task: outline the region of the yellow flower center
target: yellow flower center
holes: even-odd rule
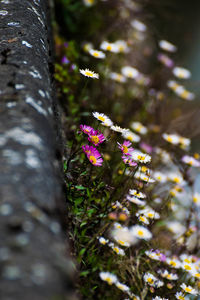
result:
[[[186,265],[183,267],[187,270],[191,270],[192,269],[191,266],[187,265]]]
[[[174,267],[176,266],[176,262],[172,261],[170,261],[170,265]]]
[[[179,183],[180,183],[180,178],[176,177],[174,178],[174,182]]]
[[[192,288],[186,287],[185,290],[187,292],[191,292],[192,290]]]
[[[124,145],[123,146],[123,151],[124,153],[128,153],[128,147]]]
[[[118,254],[119,253],[119,249],[116,247],[114,247],[113,250]]]
[[[109,278],[106,278],[107,283],[111,285],[112,285],[112,281],[111,278],[107,277]]]
[[[140,160],[144,161],[145,160],[145,156],[139,155],[138,156],[138,160]]]
[[[196,203],[198,202],[198,198],[194,196],[193,198],[193,202]]]
[[[155,281],[151,278],[148,278],[147,281],[148,283],[153,284],[154,282]]]
[[[139,236],[143,236],[144,234],[142,230],[138,230],[138,234]]]
[[[125,243],[124,241],[118,240],[118,243],[122,245],[126,244]]]
[[[133,77],[133,74],[130,70],[127,74],[128,77]]]
[[[143,222],[145,222],[145,218],[142,216],[141,215],[139,219]]]
[[[183,93],[182,92],[180,96],[185,99],[187,99],[189,95],[189,92],[186,90],[184,90]]]
[[[166,139],[167,141],[172,143],[173,140],[172,137],[168,136],[167,137]]]
[[[89,160],[90,160],[92,164],[96,164],[97,160],[96,159],[92,154],[90,157],[89,155]]]
[[[150,218],[154,217],[154,214],[153,213],[149,213],[146,215]]]
[[[109,51],[113,50],[112,49],[112,46],[110,45],[108,45],[106,49]]]
[[[85,71],[85,75],[88,76],[93,77],[93,73],[89,71]]]
[[[105,121],[105,118],[101,116],[100,116],[97,118],[103,122]]]
[[[93,52],[93,56],[98,57],[99,57],[99,53],[97,52]]]
[[[96,144],[99,142],[99,137],[97,136],[91,136],[90,138],[92,139],[90,140]]]
[[[185,300],[185,297],[183,296],[179,296],[179,298],[177,299],[184,300]]]
[[[133,141],[133,137],[130,135],[128,135],[127,138],[128,140]]]

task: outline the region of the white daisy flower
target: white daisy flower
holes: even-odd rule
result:
[[[166,182],[167,180],[167,176],[163,173],[159,171],[154,171],[152,175],[154,179],[162,183]]]
[[[149,225],[149,220],[145,217],[147,216],[141,215],[138,213],[136,213],[137,218],[138,216],[138,221],[139,221],[147,225]]]
[[[130,189],[129,192],[129,194],[137,197],[142,199],[147,197],[146,196],[144,193],[141,192],[138,192],[138,191],[134,189]]]
[[[159,251],[158,250],[154,251],[150,250],[152,251],[146,250],[145,253],[148,257],[152,259],[157,261],[161,261],[163,256],[165,255],[163,254]]]
[[[119,40],[114,43],[117,47],[118,48],[118,52],[127,53],[129,50],[129,48],[126,41],[122,40]]]
[[[94,112],[92,113],[94,117],[103,123],[105,123],[111,121],[105,114],[96,112]]]
[[[182,268],[186,271],[190,273],[192,273],[196,272],[196,269],[194,264],[186,262],[183,262],[182,264]]]
[[[111,247],[114,252],[119,255],[124,256],[125,254],[124,250],[120,248],[113,243],[109,243],[108,246]]]
[[[176,134],[171,134],[163,133],[162,136],[165,140],[172,144],[177,145],[179,144],[179,136]]]
[[[101,49],[105,51],[113,52],[114,53],[118,53],[119,51],[118,47],[113,43],[110,43],[106,41],[103,41],[100,46]]]
[[[174,67],[173,70],[174,77],[175,76],[178,78],[183,79],[187,79],[191,77],[191,72],[188,70],[184,68],[180,67]]]
[[[190,146],[191,142],[192,141],[188,138],[184,138],[186,137],[179,136],[179,144],[184,148],[186,148]]]
[[[127,195],[127,199],[128,201],[140,206],[145,206],[146,202],[147,201],[141,200],[138,198],[134,196],[131,196]]]
[[[180,287],[186,292],[190,294],[197,295],[198,295],[198,292],[190,286],[186,286],[185,282],[184,284],[183,282]]]
[[[123,133],[129,131],[127,129],[123,128],[119,127],[121,126],[114,125],[110,127],[112,128],[111,129],[116,132]]]
[[[172,172],[168,174],[167,177],[169,181],[174,182],[178,184],[182,184],[182,186],[185,182],[181,174],[175,173],[176,172]]]
[[[108,243],[109,241],[110,240],[103,238],[105,237],[98,237],[99,242],[104,245]]]
[[[137,171],[134,175],[135,178],[139,180],[141,180],[148,183],[153,183],[156,181],[154,179],[147,175],[139,171]]]
[[[139,225],[135,225],[131,227],[130,230],[133,236],[137,237],[136,238],[148,240],[152,238],[152,233],[145,227]]]
[[[173,268],[176,268],[177,269],[181,267],[181,262],[176,258],[167,258],[166,261],[167,264]]]
[[[114,226],[114,230],[112,230],[111,234],[113,239],[120,245],[125,247],[129,247],[137,242],[136,238],[135,238],[127,227],[122,227],[122,226],[117,228],[115,224]]]
[[[161,271],[163,270],[158,270],[158,272],[162,277],[167,279],[170,280],[178,280],[178,275],[173,273],[169,273],[167,270]]]
[[[189,101],[194,100],[195,96],[195,94],[185,89],[181,92],[177,92],[178,96],[180,96],[182,99],[187,100]]]
[[[177,51],[177,47],[171,43],[165,40],[161,40],[160,42],[159,40],[159,47],[164,50],[170,52],[175,52]]]
[[[195,192],[193,196],[193,201],[195,204],[195,205],[199,207],[200,205],[200,193],[196,192]]]
[[[141,32],[145,32],[147,28],[145,24],[140,21],[136,19],[137,20],[133,20],[131,23],[132,27]]]
[[[130,289],[127,285],[123,284],[118,281],[115,283],[115,284],[117,288],[118,288],[124,292],[128,292]]]
[[[147,129],[142,123],[138,122],[132,122],[131,124],[131,128],[137,132],[144,135],[145,134],[147,133]]]
[[[109,76],[110,76],[111,79],[116,81],[119,82],[123,83],[126,82],[126,77],[125,77],[121,74],[119,73],[111,72]]]
[[[128,66],[126,66],[121,69],[122,74],[126,77],[135,79],[139,74],[138,70],[135,68]]]
[[[182,161],[187,164],[194,167],[200,167],[200,161],[197,160],[193,157],[188,155],[184,155],[182,158]]]
[[[131,157],[134,161],[143,163],[147,163],[151,161],[151,156],[142,152],[138,150],[134,150],[131,154]]]
[[[150,207],[146,207],[143,209],[138,211],[138,213],[145,216],[150,219],[159,219],[160,217],[159,213],[158,213]]]
[[[99,74],[95,73],[96,72],[91,71],[88,69],[82,70],[84,69],[81,69],[79,70],[81,74],[87,77],[99,79]]]
[[[85,42],[83,45],[83,49],[85,52],[89,52],[89,50],[93,48],[93,44],[88,42]]]
[[[136,135],[136,134],[129,130],[125,130],[127,131],[122,132],[122,136],[126,139],[132,142],[136,142],[136,143],[140,141],[141,137],[140,139],[140,136]]]
[[[89,52],[89,54],[96,58],[103,59],[104,59],[106,55],[105,54],[104,52],[92,49],[90,49]]]
[[[173,233],[177,236],[178,236],[182,235],[185,231],[186,230],[185,226],[180,223],[181,222],[175,221],[171,221],[167,223],[167,228]]]
[[[164,285],[165,284],[152,274],[148,272],[144,274],[144,280],[147,284],[148,282],[148,285],[153,286],[153,287],[158,288]]]
[[[177,292],[175,295],[176,299],[183,300],[185,300],[186,299],[185,294],[181,292]]]
[[[112,285],[112,284],[117,282],[117,276],[109,272],[100,272],[99,275],[102,280],[105,281],[110,285]]]

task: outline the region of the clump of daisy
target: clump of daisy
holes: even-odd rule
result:
[[[86,155],[88,159],[91,163],[92,164],[96,166],[102,166],[103,160],[101,157],[101,155],[98,150],[94,147],[93,146],[85,145],[86,146],[82,146],[82,148]]]
[[[100,59],[104,59],[106,56],[104,52],[98,50],[92,49],[90,49],[89,52],[90,55],[96,58]]]
[[[176,95],[185,100],[188,100],[189,101],[194,99],[195,97],[195,95],[187,90],[186,91],[185,87],[179,84],[175,81],[173,80],[169,80],[167,83],[167,85]]]
[[[111,285],[117,282],[117,276],[109,272],[100,272],[99,275],[102,280],[105,281],[110,285]]]
[[[191,143],[190,139],[186,138],[174,133],[175,134],[171,134],[163,133],[162,135],[163,139],[164,139],[170,143],[175,145],[179,145],[178,144],[183,148],[185,149],[185,148],[189,147],[190,143]]]
[[[87,77],[91,78],[95,79],[93,78],[99,79],[99,74],[89,70],[90,69],[84,69],[86,70],[81,69],[79,70],[81,74]]]

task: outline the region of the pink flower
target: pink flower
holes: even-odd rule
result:
[[[137,166],[137,163],[132,159],[126,155],[124,155],[123,154],[122,159],[125,164],[127,164],[132,167]]]
[[[81,131],[82,131],[86,134],[88,134],[93,130],[95,130],[91,127],[86,125],[82,125],[81,123],[80,127]]]
[[[104,135],[96,130],[91,130],[89,134],[87,135],[89,135],[88,140],[91,142],[96,146],[97,146],[102,143],[105,139]]]
[[[129,141],[124,141],[123,144],[118,143],[119,150],[120,149],[123,153],[125,155],[130,156],[134,149],[131,147],[129,146],[131,146],[131,142]]]
[[[101,155],[95,147],[87,145],[83,146],[82,147],[82,148],[86,155],[88,159],[93,165],[98,166],[102,166],[103,160],[101,157]]]

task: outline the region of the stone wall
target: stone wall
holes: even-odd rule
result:
[[[0,152],[0,264],[0,299],[5,300],[76,299],[73,292],[74,265],[68,256],[67,241],[61,225],[60,218],[66,215],[60,159],[62,154],[58,132],[58,117],[56,100],[54,95],[52,73],[53,68],[52,43],[52,35],[50,31],[49,10],[48,0],[1,0],[0,5]]]

